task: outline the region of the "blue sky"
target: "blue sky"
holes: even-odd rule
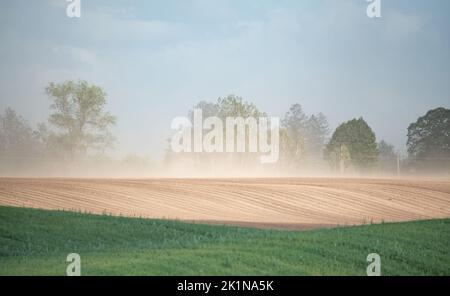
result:
[[[165,139],[171,135],[170,122],[174,117],[185,114],[196,102],[233,94],[239,95],[253,102],[262,110],[273,116],[282,116],[292,103],[300,103],[307,113],[323,112],[328,118],[333,129],[340,123],[362,115],[374,130],[378,139],[385,139],[404,152],[407,125],[431,108],[450,106],[450,0],[382,0],[382,18],[372,20],[366,16],[367,1],[363,0],[265,1],[258,0],[224,1],[219,0],[169,1],[110,1],[82,0],[81,19],[71,19],[66,17],[66,0],[0,1],[0,108],[13,107],[33,124],[47,120],[50,101],[43,92],[47,82],[83,79],[102,86],[108,94],[108,109],[119,118],[114,131],[118,139],[113,155],[121,157],[131,152],[160,159],[166,144]]]

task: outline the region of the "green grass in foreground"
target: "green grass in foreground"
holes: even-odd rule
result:
[[[196,225],[179,222],[117,217],[5,207],[0,207],[0,275],[65,275],[67,253],[80,253],[82,275],[365,275],[367,265],[366,258],[369,253],[378,253],[381,257],[382,275],[450,275],[450,219],[317,230],[303,232],[264,230],[222,226]]]

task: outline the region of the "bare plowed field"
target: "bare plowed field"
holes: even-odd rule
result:
[[[362,179],[289,178],[253,179],[160,179],[138,180],[104,179],[30,179],[0,178],[0,205],[49,209],[69,210],[102,214],[185,220],[212,223],[299,229],[326,226],[414,220],[450,217],[450,182],[438,181]]]

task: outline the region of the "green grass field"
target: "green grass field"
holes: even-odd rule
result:
[[[450,275],[450,219],[315,230],[302,232],[265,230],[223,226],[197,225],[178,222],[104,216],[96,215],[4,207],[0,207],[0,275],[64,275],[67,266],[66,257],[68,253],[79,253],[81,257],[81,275],[365,275],[367,266],[366,258],[369,253],[378,253],[381,257],[382,275]]]

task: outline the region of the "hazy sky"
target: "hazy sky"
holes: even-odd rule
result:
[[[43,92],[47,83],[82,79],[102,86],[108,94],[108,109],[119,118],[114,132],[118,139],[114,155],[120,157],[132,152],[157,158],[162,157],[173,117],[185,114],[196,102],[233,94],[239,95],[253,102],[262,110],[273,116],[282,116],[292,103],[300,103],[307,113],[323,112],[328,118],[333,129],[340,123],[355,117],[363,116],[376,133],[378,139],[385,139],[404,152],[407,126],[430,108],[450,106],[450,0],[382,0],[382,18],[367,18],[365,0],[294,1],[268,1],[254,0],[224,1],[204,0],[184,1],[110,1],[82,0],[81,19],[73,19],[66,17],[66,0],[1,0],[0,8],[0,111],[9,106],[18,111],[33,124],[47,120],[50,101]]]

